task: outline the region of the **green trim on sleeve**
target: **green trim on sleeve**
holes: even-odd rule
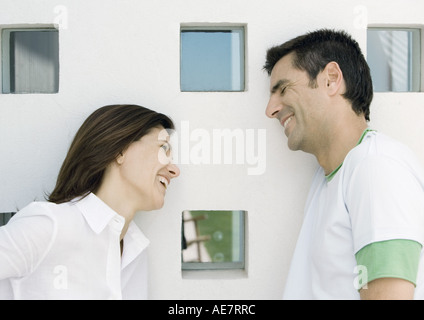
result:
[[[367,281],[362,282],[362,286],[371,281],[380,278],[400,278],[412,282],[416,287],[416,282],[422,245],[416,241],[400,239],[393,240],[390,240],[372,243],[364,247],[355,254],[358,266],[364,266],[367,273]]]

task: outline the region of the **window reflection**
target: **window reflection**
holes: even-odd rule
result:
[[[244,268],[244,211],[184,211],[182,215],[182,269],[203,269]]]
[[[24,28],[20,29],[4,29],[1,36],[2,40],[2,93],[9,93],[20,94],[29,93],[57,93],[59,89],[59,35],[57,29]]]
[[[244,27],[231,27],[227,28],[223,27],[183,27],[181,30],[181,64],[180,68],[181,74],[181,91],[244,91]]]
[[[8,222],[12,217],[15,213],[16,212],[1,212],[0,215],[0,227],[7,224]]]
[[[420,63],[421,38],[420,29],[373,28],[369,28],[367,33],[368,37],[367,42],[367,58],[370,68],[373,81],[374,91],[379,92],[407,92],[420,91],[420,72],[421,68]]]

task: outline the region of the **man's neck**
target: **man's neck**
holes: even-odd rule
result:
[[[329,175],[341,165],[347,155],[357,144],[363,133],[367,128],[367,124],[365,120],[349,126],[339,126],[335,128],[324,147],[319,150],[315,155],[321,167],[324,169],[325,175]]]

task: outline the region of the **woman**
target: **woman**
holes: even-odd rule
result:
[[[163,206],[165,194],[171,180],[179,175],[179,170],[171,161],[168,130],[175,127],[167,116],[137,105],[110,105],[98,109],[87,118],[77,133],[60,170],[56,185],[47,202],[33,202],[16,214],[7,225],[0,228],[0,299],[147,299],[147,275],[146,248],[149,242],[132,220],[136,212],[159,209]]]

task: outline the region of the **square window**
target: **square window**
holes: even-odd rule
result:
[[[200,27],[196,28],[192,27],[183,27],[181,30],[181,46],[180,75],[181,91],[244,91],[245,86],[244,65],[244,27]]]
[[[421,30],[410,28],[369,28],[367,32],[367,59],[370,67],[373,83],[374,91],[379,92],[420,92],[421,84]]]
[[[7,224],[7,223],[15,213],[11,212],[3,212],[1,213],[0,214],[0,227]]]
[[[59,58],[58,29],[35,29],[3,29],[1,34],[2,42],[2,92],[19,94],[24,93],[57,93],[59,85]]]
[[[245,223],[245,211],[184,211],[182,214],[182,250],[181,254],[182,264],[182,270],[191,270],[244,269],[244,253],[245,242],[244,233]]]

